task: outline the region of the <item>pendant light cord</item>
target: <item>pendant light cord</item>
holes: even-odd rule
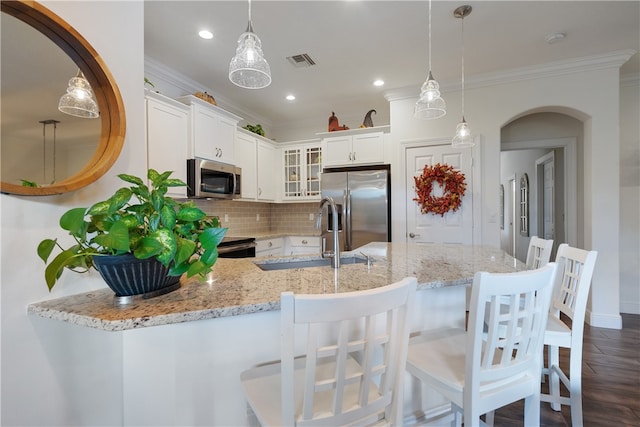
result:
[[[428,39],[428,53],[429,67],[429,71],[430,73],[432,69],[431,64],[431,18],[432,14],[431,7],[431,0],[429,0],[429,10]]]
[[[461,30],[462,40],[462,58],[461,62],[462,76],[461,80],[462,98],[462,113],[463,121],[465,115],[464,110],[465,98],[464,100],[465,84],[464,61],[465,46],[464,45],[464,17],[462,17],[461,20],[461,26],[462,32]]]
[[[57,126],[58,120],[50,119],[40,121],[43,125],[43,176],[43,182],[47,182],[46,169],[47,150],[46,149],[46,135],[47,125],[52,124],[53,126],[53,138],[52,171],[52,182],[55,182],[56,176],[56,136]]]
[[[43,120],[43,170],[43,183],[46,182],[46,124]]]
[[[53,123],[53,153],[52,157],[53,163],[53,182],[55,182],[56,178],[56,137],[57,123],[55,120]]]

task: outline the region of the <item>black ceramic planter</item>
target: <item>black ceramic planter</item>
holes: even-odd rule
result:
[[[178,288],[180,276],[168,276],[168,268],[155,258],[139,259],[130,254],[111,256],[93,256],[93,263],[107,284],[115,293],[116,297],[126,297],[139,295],[148,297],[158,295]]]

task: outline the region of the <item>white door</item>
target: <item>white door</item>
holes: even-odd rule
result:
[[[516,253],[516,237],[515,222],[517,217],[516,214],[516,205],[517,191],[516,180],[515,176],[512,176],[509,181],[508,224],[508,237],[510,244],[508,254],[515,257]]]
[[[405,180],[407,207],[407,241],[414,242],[473,244],[472,197],[473,192],[472,179],[472,161],[471,148],[457,149],[448,144],[410,148],[406,149],[406,175]],[[422,214],[419,205],[412,199],[416,198],[414,177],[422,174],[425,165],[433,166],[437,163],[450,165],[464,173],[467,186],[460,208],[455,212],[448,211],[443,217],[432,213]],[[433,195],[437,197],[443,195],[443,187],[433,184]]]
[[[542,200],[542,206],[539,206],[539,213],[541,210],[542,218],[542,232],[540,233],[544,239],[555,239],[554,214],[554,157],[551,151],[551,155],[546,158],[542,164],[543,175],[542,189],[543,193],[541,198]]]

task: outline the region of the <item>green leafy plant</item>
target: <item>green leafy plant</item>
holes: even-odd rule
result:
[[[99,202],[88,208],[82,207],[74,208],[61,215],[60,226],[76,239],[74,244],[68,248],[62,247],[56,239],[45,239],[38,245],[37,252],[46,265],[55,247],[61,251],[48,264],[45,270],[45,279],[50,291],[66,268],[79,273],[85,272],[93,268],[93,256],[116,255],[130,253],[140,259],[155,257],[170,269],[168,274],[176,276],[186,273],[188,278],[197,275],[203,278],[210,272],[218,257],[217,247],[226,233],[227,228],[220,228],[218,217],[209,217],[191,201],[179,202],[165,195],[169,187],[187,186],[182,180],[170,178],[171,171],[161,173],[149,168],[147,176],[152,186],[147,186],[140,177],[124,174],[117,175],[120,179],[133,185],[118,189],[109,199]]]
[[[263,136],[265,135],[265,133],[261,125],[262,124],[252,125],[248,124],[243,128],[249,131],[257,134]]]
[[[30,181],[25,179],[21,179],[21,185],[25,187],[39,187],[39,183],[38,185],[35,181]]]

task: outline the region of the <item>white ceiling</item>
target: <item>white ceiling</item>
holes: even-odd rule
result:
[[[314,118],[325,121],[333,110],[337,115],[360,111],[363,116],[371,108],[378,110],[378,116],[388,117],[388,105],[383,93],[393,90],[415,88],[416,97],[428,71],[428,1],[252,1],[252,20],[255,33],[262,39],[263,50],[272,70],[272,84],[265,89],[249,90],[234,86],[228,79],[228,64],[235,52],[237,38],[246,29],[248,17],[248,1],[145,1],[145,55],[175,70],[200,84],[217,98],[252,113],[266,124],[276,126]],[[640,1],[433,1],[432,6],[432,68],[434,76],[446,90],[459,87],[461,74],[461,20],[453,17],[453,9],[464,4],[472,5],[474,11],[464,20],[465,46],[465,72],[468,82],[480,75],[627,49],[640,50]],[[307,68],[294,68],[285,57],[308,53],[317,65]],[[622,75],[640,72],[637,53],[621,70]],[[553,32],[567,32],[566,40],[556,44],[545,43],[545,36]],[[209,29],[215,36],[210,40],[201,39],[197,34],[200,29]],[[380,77],[387,83],[381,88],[373,87],[372,82]],[[290,92],[298,98],[293,103],[284,99]]]

